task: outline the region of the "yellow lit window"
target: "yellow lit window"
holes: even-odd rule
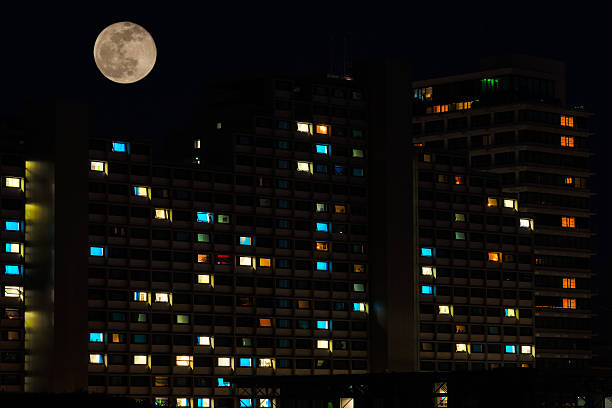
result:
[[[170,219],[170,215],[171,211],[169,209],[157,208],[155,210],[155,219],[171,220]]]
[[[365,272],[365,265],[363,264],[354,264],[353,267],[353,271],[356,273],[361,273]]]
[[[185,397],[180,397],[176,399],[176,406],[179,407],[188,407],[189,405],[189,399]]]
[[[567,116],[561,115],[560,118],[560,125],[566,127],[573,127],[574,125],[574,118],[571,116]]]
[[[263,358],[259,360],[259,367],[270,368],[274,367],[273,366],[273,359],[269,358]]]
[[[502,253],[500,252],[489,252],[488,255],[488,260],[492,262],[501,262],[502,258]]]
[[[327,135],[329,131],[329,127],[327,125],[323,124],[317,124],[316,128],[316,132],[319,134]]]
[[[259,266],[262,267],[271,267],[271,258],[259,258]]]
[[[198,408],[210,408],[211,406],[211,399],[209,398],[198,398]]]
[[[195,139],[194,142],[194,148],[196,149],[200,149],[201,147],[201,139]]]
[[[90,169],[91,171],[104,172],[106,173],[106,162],[102,161],[90,161]]]
[[[322,241],[316,241],[316,250],[321,251],[328,251],[328,242]]]
[[[6,177],[5,181],[5,185],[6,187],[15,188],[21,188],[21,178],[11,177]]]
[[[252,257],[246,256],[242,256],[239,258],[239,262],[240,266],[252,266],[253,262],[252,261]]]
[[[146,365],[147,363],[147,356],[145,355],[134,355],[133,358],[133,364],[136,365]]]
[[[176,366],[181,366],[185,367],[187,366],[191,366],[193,362],[193,356],[187,355],[177,355],[176,358]]]
[[[576,299],[568,298],[563,298],[563,306],[561,306],[565,309],[576,309]]]
[[[565,136],[561,136],[560,139],[560,145],[564,147],[574,147],[574,137]]]
[[[429,163],[432,161],[432,155],[430,154],[424,154],[423,157],[423,161]]]
[[[297,305],[299,309],[306,309],[310,308],[310,301],[306,300],[298,300]]]
[[[334,206],[334,210],[336,214],[345,214],[346,212],[346,205],[342,204],[335,204]]]
[[[5,297],[18,298],[23,299],[23,287],[15,286],[5,286],[4,291],[4,295]]]
[[[465,222],[466,220],[465,214],[463,213],[455,213],[455,222]]]
[[[301,172],[307,172],[312,174],[313,172],[313,166],[312,162],[300,161],[298,161],[297,164],[297,170]]]
[[[446,305],[439,305],[438,308],[438,314],[450,314],[450,306]]]
[[[563,288],[567,288],[574,289],[576,288],[576,282],[574,278],[563,278],[562,285],[563,283]]]
[[[211,282],[211,276],[207,274],[198,274],[197,281],[198,284],[210,284]]]
[[[317,348],[320,349],[329,349],[329,341],[327,340],[317,340]]]
[[[575,228],[575,218],[573,217],[562,217],[561,222],[562,227],[565,228]]]
[[[460,185],[464,184],[464,180],[463,176],[456,176],[455,175],[454,180],[455,185]]]
[[[425,276],[431,276],[435,277],[436,269],[434,266],[422,266],[421,269],[421,274]]]
[[[463,343],[457,343],[456,346],[456,352],[467,352],[467,345]]]
[[[211,260],[210,259],[208,254],[198,254],[197,257],[197,262],[200,263],[207,263]]]
[[[586,188],[586,178],[580,177],[576,177],[574,181],[574,187],[579,188]]]
[[[567,185],[572,185],[573,183],[573,177],[565,177],[564,182]]]
[[[490,207],[497,207],[498,205],[498,200],[497,198],[489,197],[487,201],[487,206]]]
[[[231,365],[231,358],[229,357],[219,357],[218,360],[218,366],[221,367],[230,367]]]
[[[310,134],[312,134],[312,125],[311,123],[303,122],[297,122],[297,131],[300,132]]]
[[[259,321],[259,326],[262,327],[270,327],[272,326],[271,321],[271,319],[267,318],[260,318]]]

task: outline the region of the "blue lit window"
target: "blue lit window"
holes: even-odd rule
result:
[[[476,353],[481,353],[483,352],[483,348],[482,344],[472,344],[471,347],[471,352]]]
[[[103,333],[99,332],[90,332],[89,335],[89,342],[103,342]]]
[[[329,223],[321,222],[317,222],[316,225],[316,231],[329,232]]]
[[[421,250],[421,256],[426,257],[433,257],[435,254],[435,249],[431,248],[422,247]]]
[[[133,334],[132,337],[132,343],[137,344],[144,344],[148,343],[147,335],[143,334]]]
[[[129,152],[129,143],[123,142],[112,142],[112,151],[117,152]]]
[[[329,262],[325,261],[317,261],[316,264],[316,269],[320,271],[327,271],[331,269],[330,266]]]
[[[197,408],[210,408],[211,406],[211,402],[210,398],[197,398]]]
[[[337,175],[346,175],[346,167],[341,165],[335,165],[334,168],[334,174]]]
[[[222,378],[218,378],[218,387],[228,387],[230,386],[230,382],[225,380]]]
[[[21,231],[21,223],[18,221],[6,221],[5,224],[5,230],[10,231]]]
[[[262,408],[271,408],[272,406],[272,400],[270,399],[260,399],[260,402],[259,407]]]
[[[214,223],[214,214],[209,212],[202,212],[198,211],[196,215],[196,220],[197,222],[208,223]]]
[[[516,346],[514,345],[505,345],[505,353],[509,353],[512,354],[516,353]]]
[[[424,294],[433,294],[433,287],[429,285],[422,285],[421,289],[421,293]]]
[[[353,305],[353,311],[361,312],[365,312],[365,303],[358,302],[354,302]]]
[[[7,242],[5,245],[5,252],[8,253],[14,253],[19,254],[21,250],[21,244],[19,243],[11,243]]]
[[[93,256],[104,256],[104,248],[102,247],[92,247],[94,246],[90,247],[90,255]]]
[[[316,173],[327,174],[328,172],[328,166],[325,164],[316,164],[315,167],[315,171]]]
[[[239,244],[241,245],[250,246],[251,244],[251,237],[249,236],[240,236],[239,240]]]
[[[352,175],[356,177],[363,177],[364,175],[364,170],[361,168],[353,168],[352,171]]]
[[[240,357],[239,362],[240,367],[250,367],[252,366],[252,362],[251,358],[241,358]]]
[[[320,154],[324,154],[329,155],[331,151],[330,145],[328,144],[316,144],[316,153]]]
[[[252,407],[252,401],[251,399],[241,398],[240,401],[240,407]]]
[[[326,320],[318,320],[316,324],[316,328],[318,329],[325,330],[329,330],[330,322]]]
[[[22,266],[20,265],[5,265],[5,274],[8,275],[21,275],[22,270]]]

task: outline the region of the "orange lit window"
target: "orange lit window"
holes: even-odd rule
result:
[[[327,135],[328,133],[328,126],[323,124],[318,124],[316,127],[316,131],[318,134],[322,134]]]
[[[423,147],[423,143],[414,143],[413,146],[416,147]]]
[[[198,253],[197,258],[198,263],[207,263],[209,262],[209,258],[208,254],[199,254]]]
[[[445,104],[447,105],[435,105],[433,108],[433,112],[436,113],[441,113],[448,112],[449,110],[449,105]]]
[[[259,266],[262,267],[271,267],[271,259],[269,258],[259,258]]]
[[[466,333],[466,326],[462,325],[456,325],[456,333],[458,334],[462,334]]]
[[[561,115],[560,118],[560,125],[562,126],[569,127],[573,127],[574,125],[574,118],[571,116],[567,116]]]
[[[500,252],[489,252],[488,255],[488,260],[492,262],[501,262],[502,258],[502,253]]]
[[[561,136],[560,139],[560,145],[564,147],[574,147],[574,137],[566,136]]]
[[[431,154],[424,154],[423,157],[423,161],[426,162],[432,162],[432,158]]]
[[[567,298],[563,298],[563,308],[566,309],[576,309],[576,299]]]
[[[573,278],[563,278],[563,288],[566,288],[575,289],[576,285],[575,279]]]
[[[561,221],[562,227],[567,228],[575,228],[575,218],[573,217],[562,217]]]
[[[458,185],[464,184],[464,180],[463,176],[455,176],[455,184]]]
[[[299,309],[306,309],[310,308],[310,301],[306,300],[298,300],[297,305]]]
[[[120,343],[120,335],[117,333],[113,333],[112,336],[112,342],[115,343]]]
[[[259,326],[262,327],[270,327],[272,326],[271,321],[271,319],[265,318],[260,318],[259,321]]]
[[[336,215],[337,214],[345,214],[346,212],[346,205],[339,204],[335,204],[334,207]]]
[[[490,207],[497,207],[498,205],[498,200],[495,198],[489,197],[487,201],[487,206]]]
[[[328,251],[328,243],[324,241],[316,241],[316,250],[321,251]]]
[[[353,267],[354,272],[357,273],[361,273],[365,272],[365,265],[361,264],[354,264]]]
[[[565,177],[565,180],[564,181],[566,185],[572,185],[573,183],[573,178],[571,177]]]

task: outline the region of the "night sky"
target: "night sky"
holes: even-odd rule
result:
[[[610,83],[608,79],[610,23],[603,6],[592,7],[585,3],[539,5],[534,2],[490,2],[485,8],[458,1],[449,7],[443,2],[432,2],[431,6],[377,2],[199,2],[197,6],[168,0],[160,6],[142,2],[85,2],[59,6],[54,2],[3,5],[0,13],[0,116],[21,113],[27,100],[63,98],[81,100],[90,103],[95,114],[94,128],[104,133],[157,139],[182,130],[198,105],[205,101],[202,83],[216,76],[271,68],[289,73],[319,73],[329,71],[330,38],[335,37],[337,55],[342,51],[342,38],[347,36],[352,60],[389,58],[405,59],[413,63],[415,79],[478,69],[478,57],[513,52],[559,59],[567,63],[569,105],[583,105],[596,115],[590,126],[596,134],[593,139],[593,170],[597,175],[593,190],[599,193],[594,202],[600,215],[595,222],[603,253],[611,243],[612,215],[606,211],[612,195],[607,183],[612,176],[612,168],[606,163],[611,125],[605,118],[609,107]],[[101,76],[93,60],[93,45],[99,32],[108,25],[119,21],[132,21],[146,28],[155,40],[158,52],[156,65],[145,80],[129,85],[116,84]],[[612,283],[605,259],[597,258],[595,272],[600,273],[603,306],[612,311],[612,300],[606,300],[605,287]]]

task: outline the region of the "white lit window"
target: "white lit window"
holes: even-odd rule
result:
[[[170,302],[169,301],[169,294],[164,292],[160,292],[155,294],[155,302],[166,303]]]
[[[22,299],[23,293],[23,287],[15,286],[5,286],[4,291],[4,295],[5,297],[18,298]]]
[[[191,366],[193,362],[193,356],[187,355],[177,355],[176,358],[176,366],[180,366],[184,367]]]
[[[20,243],[6,243],[5,248],[5,252],[8,253],[15,253],[19,254],[20,252]]]
[[[103,364],[104,362],[104,358],[102,354],[90,354],[89,356],[89,360],[90,364]]]
[[[170,211],[169,209],[157,208],[155,210],[155,218],[158,219],[169,220],[170,218]]]
[[[532,346],[528,345],[522,345],[521,348],[521,354],[532,354]]]
[[[134,186],[134,195],[140,197],[149,197],[149,191],[148,187],[144,186]]]
[[[209,336],[198,336],[197,335],[196,340],[197,345],[204,346],[210,346],[211,344],[211,337]]]
[[[317,340],[317,348],[320,349],[329,349],[329,341],[327,340]]]
[[[148,293],[146,292],[134,292],[134,297],[133,299],[134,301],[145,302],[148,300]]]
[[[210,275],[206,274],[198,274],[197,279],[197,283],[200,284],[209,284],[211,283],[211,279]]]
[[[240,266],[252,266],[253,263],[252,258],[253,257],[246,256],[242,256],[239,258],[239,262]]]
[[[427,276],[431,276],[435,277],[436,275],[436,268],[433,266],[421,266],[421,274]]]
[[[456,352],[467,352],[467,345],[463,343],[457,343],[456,346]]]
[[[315,208],[317,213],[318,212],[326,212],[328,211],[328,207],[327,203],[316,203]]]
[[[272,408],[272,400],[270,399],[260,399],[259,402],[259,408]]]
[[[523,228],[528,228],[532,230],[533,230],[534,226],[533,219],[529,218],[521,218],[520,221],[520,227]]]
[[[360,312],[365,312],[366,310],[366,303],[360,302],[354,302],[353,305],[353,311]]]
[[[519,209],[518,208],[517,200],[515,199],[504,199],[503,202],[503,206],[506,208],[511,208],[515,210]]]
[[[209,398],[197,398],[197,408],[210,408],[211,406],[211,399]]]
[[[312,125],[311,123],[303,122],[297,122],[297,131],[309,134],[312,134]]]
[[[194,147],[195,149],[199,149],[201,146],[201,139],[195,139],[194,142]]]
[[[5,181],[5,185],[6,187],[15,188],[21,188],[21,178],[13,177],[6,177]]]
[[[133,358],[133,364],[136,365],[146,365],[147,363],[147,355],[134,355]]]
[[[90,170],[93,171],[102,172],[106,172],[106,162],[102,161],[90,161]]]
[[[313,172],[313,166],[312,162],[302,161],[298,161],[297,164],[297,170],[301,172],[307,172],[312,174]]]
[[[229,357],[219,357],[218,360],[218,366],[221,367],[230,367],[231,365],[231,358]]]
[[[518,317],[517,310],[513,308],[506,308],[505,307],[504,312],[505,317],[512,317],[510,318]]]
[[[438,308],[439,311],[437,312],[440,314],[450,314],[450,306],[446,305],[439,305]]]
[[[188,407],[189,405],[189,399],[184,397],[181,397],[176,399],[176,406],[179,407]]]
[[[269,358],[261,358],[263,359],[259,359],[259,367],[266,368],[272,368],[273,366],[273,359]]]
[[[216,129],[221,129],[222,127],[222,122],[217,122],[216,125]]]

